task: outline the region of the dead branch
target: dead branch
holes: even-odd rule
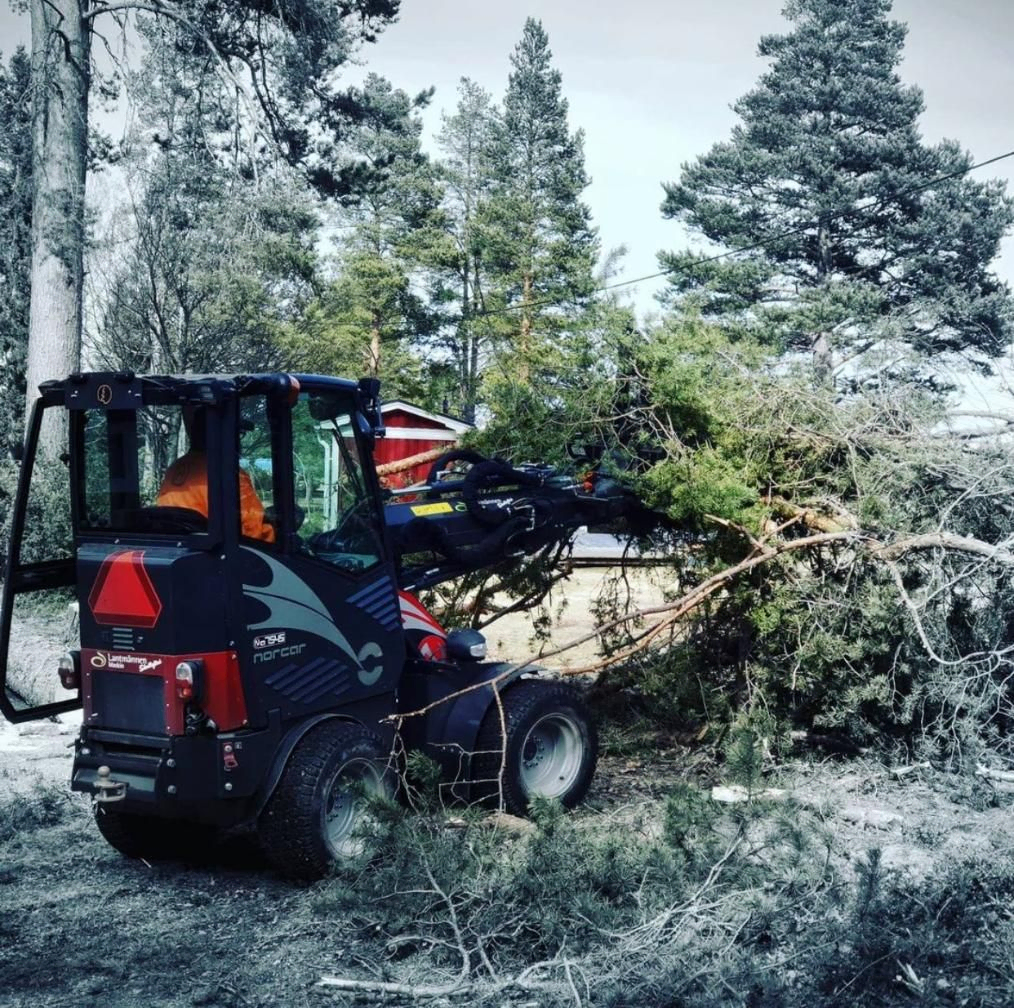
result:
[[[415,1001],[468,995],[474,997],[514,990],[573,994],[573,986],[567,983],[530,979],[537,972],[552,970],[563,970],[565,974],[574,963],[569,960],[549,960],[531,965],[515,977],[499,980],[492,983],[478,981],[472,982],[455,981],[444,985],[423,985],[374,980],[361,980],[345,977],[321,976],[315,985],[321,988],[368,993],[399,995]]]
[[[897,559],[909,552],[936,549],[955,551],[976,555],[1008,565],[1014,564],[1014,554],[1007,543],[992,544],[975,538],[939,532],[908,537],[890,544],[870,549],[870,555],[877,559],[888,561]]]
[[[448,997],[461,992],[465,989],[465,985],[458,981],[443,985],[418,985],[398,983],[385,981],[359,980],[344,977],[322,976],[317,982],[318,987],[330,988],[340,990],[378,993],[398,995],[415,1000]]]
[[[835,532],[823,533],[792,540],[785,540],[773,545],[756,542],[751,553],[743,561],[713,575],[679,599],[669,605],[641,610],[636,613],[628,614],[596,629],[589,634],[552,652],[545,654],[543,658],[552,656],[596,637],[607,631],[632,620],[655,614],[665,614],[652,630],[653,638],[701,604],[738,576],[787,553],[803,549],[822,548],[833,544],[858,541],[856,533],[848,529]],[[566,670],[567,675],[587,674],[600,671],[643,650],[645,642],[642,640],[635,645],[588,666]]]
[[[836,543],[856,541],[857,537],[853,531],[841,531],[788,540],[772,545],[757,544],[750,555],[741,562],[711,576],[679,600],[661,606],[649,607],[625,614],[597,627],[589,633],[570,641],[561,647],[541,655],[535,654],[490,679],[475,683],[414,711],[389,716],[383,720],[400,722],[405,718],[422,716],[442,704],[479,689],[494,687],[505,679],[513,677],[519,669],[530,668],[536,662],[562,653],[627,623],[654,615],[664,616],[653,629],[652,637],[677,621],[737,576],[786,553],[809,548],[819,548]],[[565,674],[572,675],[598,671],[628,656],[628,649],[587,667],[567,670]],[[631,654],[642,650],[646,643],[642,640]]]
[[[854,530],[858,528],[858,520],[846,512],[836,509],[837,513],[834,517],[823,514],[811,507],[802,507],[780,497],[771,497],[770,502],[773,512],[779,517],[798,521],[811,531],[829,533],[847,530]]]
[[[449,444],[445,446],[428,450],[403,459],[385,463],[376,467],[377,476],[383,477],[396,474],[426,463],[435,461],[454,447],[454,445]]]
[[[995,781],[1006,783],[1014,783],[1014,772],[1009,771],[997,770],[980,765],[978,765],[975,772],[976,776]]]

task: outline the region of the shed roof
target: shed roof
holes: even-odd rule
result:
[[[381,407],[382,417],[398,411],[418,419],[441,426],[457,434],[463,434],[473,429],[472,425],[460,419],[441,413],[433,412],[403,400],[392,400],[383,403]]]

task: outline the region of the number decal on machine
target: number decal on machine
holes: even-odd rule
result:
[[[452,513],[453,509],[450,503],[446,502],[439,502],[430,504],[416,505],[411,507],[412,513],[417,516],[428,516],[438,514]]]
[[[253,639],[253,648],[258,649],[283,645],[286,643],[286,633],[283,631],[258,636]]]

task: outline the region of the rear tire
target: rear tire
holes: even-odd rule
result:
[[[367,802],[370,797],[393,797],[395,789],[382,741],[365,727],[345,722],[331,721],[311,729],[296,745],[279,781],[258,822],[259,839],[265,855],[280,872],[288,877],[311,881],[324,877],[335,863],[361,854],[364,846],[360,832],[368,814]]]
[[[97,804],[94,811],[96,825],[103,838],[115,849],[127,857],[157,860],[199,860],[207,856],[214,846],[218,836],[217,826],[189,821],[166,819],[141,814],[122,812],[107,805]]]
[[[506,736],[505,746],[499,707],[493,702],[480,725],[472,768],[478,794],[486,805],[501,806],[511,814],[526,815],[531,797],[537,795],[558,800],[568,809],[577,805],[586,794],[594,773],[598,754],[598,737],[590,712],[576,691],[565,684],[548,681],[522,680],[506,689],[501,695]]]

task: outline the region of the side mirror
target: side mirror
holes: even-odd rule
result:
[[[383,436],[383,424],[380,400],[380,380],[376,378],[364,378],[359,379],[358,386],[362,399],[364,415],[377,436]]]
[[[485,637],[478,630],[470,629],[457,629],[449,633],[446,642],[447,653],[449,658],[456,661],[478,661],[484,659],[487,654],[487,643]]]
[[[355,416],[357,428],[372,447],[378,434],[383,432],[378,430],[368,418],[361,413],[357,412]]]

